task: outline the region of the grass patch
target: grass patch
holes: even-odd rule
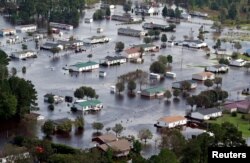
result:
[[[247,61],[250,61],[250,57],[249,57],[245,55],[242,55],[242,54],[238,57],[240,58]]]
[[[242,114],[238,113],[237,112],[237,117],[232,117],[231,114],[223,114],[223,116],[215,120],[211,120],[208,122],[212,123],[221,124],[224,122],[229,122],[233,124],[237,127],[238,125],[238,130],[242,132],[243,137],[247,138],[250,137],[250,129],[249,131],[250,126],[249,122],[246,120],[241,119]]]

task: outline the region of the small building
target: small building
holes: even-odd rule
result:
[[[142,90],[141,95],[142,96],[151,98],[155,98],[162,97],[164,94],[166,90],[165,88],[161,87],[153,87],[149,88]]]
[[[59,23],[54,22],[50,22],[49,24],[51,28],[58,28],[64,30],[73,30],[74,27],[71,25]]]
[[[85,18],[84,21],[86,23],[92,23],[93,22],[93,18]]]
[[[16,26],[16,28],[15,28],[17,32],[21,33],[30,32],[35,32],[37,29],[37,25],[33,24],[28,24],[30,25],[24,25]]]
[[[207,47],[207,43],[203,42],[199,40],[184,40],[183,45],[183,46],[187,46],[187,47],[200,49],[201,48]]]
[[[74,107],[78,110],[87,111],[97,111],[102,109],[103,108],[103,104],[99,100],[95,99],[96,100],[79,100],[74,103],[73,106]]]
[[[161,76],[160,74],[154,73],[150,73],[149,76],[150,79],[153,79],[160,80]]]
[[[247,62],[245,60],[241,59],[237,59],[235,60],[231,60],[230,62],[230,66],[243,67]]]
[[[192,77],[193,80],[198,80],[203,81],[208,79],[212,80],[215,79],[215,74],[210,72],[200,72],[202,73],[193,74]]]
[[[122,52],[122,55],[129,59],[135,58],[139,58],[140,56],[144,54],[145,53],[142,53],[139,47],[134,47],[127,49]]]
[[[106,8],[114,9],[115,7],[115,5],[107,4],[108,3],[103,3],[100,5],[100,9],[108,9]]]
[[[246,100],[235,101],[228,103],[226,103],[223,107],[224,110],[229,112],[233,112],[236,111],[242,113],[249,114],[250,112],[250,100],[246,99]]]
[[[218,73],[224,73],[228,72],[229,68],[227,65],[223,64],[219,64],[217,65],[209,66],[205,68],[206,73],[207,72]]]
[[[102,33],[103,32],[103,28],[97,28],[97,33]]]
[[[92,36],[92,37],[84,39],[83,42],[87,44],[93,44],[102,43],[106,43],[110,41],[110,38],[109,38],[105,36]]]
[[[19,59],[24,59],[34,57],[37,55],[37,52],[30,50],[26,50],[22,51],[14,52],[11,53],[11,57]]]
[[[87,62],[79,62],[73,65],[70,65],[69,70],[72,71],[78,72],[91,71],[95,69],[98,69],[99,68],[99,64],[95,62],[91,61]]]
[[[62,44],[54,42],[46,42],[42,45],[41,45],[40,49],[46,50],[50,50],[54,48],[59,48],[61,50],[65,49],[64,48],[64,46]]]
[[[201,109],[191,113],[191,118],[197,119],[200,120],[209,120],[211,118],[216,118],[222,116],[222,111],[220,109],[214,108],[210,108],[208,109]]]
[[[159,127],[173,128],[179,126],[186,125],[187,121],[187,119],[185,117],[181,116],[166,116],[164,117],[163,117],[158,120],[157,121],[156,126]]]
[[[140,45],[135,45],[132,47],[141,48],[145,51],[143,52],[159,52],[159,47],[153,44],[138,44]]]
[[[100,144],[110,143],[111,142],[119,140],[118,139],[114,134],[110,133],[106,133],[106,134],[92,138],[92,141],[96,142]]]
[[[133,22],[137,20],[134,18],[129,14],[124,14],[122,15],[113,15],[111,16],[111,20],[119,21],[124,22]]]
[[[105,71],[99,71],[99,77],[105,77],[107,74]]]
[[[142,27],[145,29],[149,29],[150,31],[150,29],[155,30],[167,31],[171,31],[174,30],[175,27],[174,26],[172,27],[168,26],[170,25],[166,25],[151,23],[144,23]]]
[[[223,109],[223,111],[230,113],[235,112],[237,112],[237,103],[233,102],[232,103],[228,103],[224,104]]]
[[[183,80],[185,81],[180,81],[172,83],[172,88],[177,89],[183,89],[183,83],[187,82],[191,84],[191,89],[195,89],[197,86],[197,82],[193,80]]]
[[[49,98],[52,97],[53,97],[54,101],[54,103],[59,104],[57,103],[62,103],[64,101],[64,97],[56,95],[49,93],[47,94],[45,94],[44,97],[44,102],[48,102]]]
[[[116,91],[116,86],[114,85],[113,84],[110,88],[110,93],[116,93],[117,89]]]
[[[10,29],[1,29],[0,32],[0,36],[9,36],[16,35],[16,30],[14,29],[8,28]]]
[[[82,47],[84,45],[83,41],[79,40],[71,40],[67,41],[63,40],[58,40],[58,42],[57,43],[61,45],[63,45],[63,49],[74,49],[80,47]]]
[[[170,78],[176,78],[176,73],[170,72],[166,72],[165,75],[165,77]]]
[[[146,32],[145,31],[137,30],[129,28],[119,28],[118,31],[118,35],[123,35],[135,37],[140,37],[145,36]]]
[[[118,65],[122,64],[127,62],[127,58],[123,56],[106,56],[104,60],[101,61],[101,65],[105,66]]]

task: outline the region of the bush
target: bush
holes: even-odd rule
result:
[[[55,105],[51,104],[49,106],[48,104],[48,109],[52,111],[54,110],[54,106]]]
[[[232,112],[231,115],[233,117],[237,117],[237,113],[236,112]]]
[[[246,119],[244,113],[241,117],[241,119],[245,120]]]

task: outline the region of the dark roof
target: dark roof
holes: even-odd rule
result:
[[[189,82],[191,84],[196,84],[197,82],[193,80],[185,80],[181,81],[173,82],[174,83],[181,83],[181,84],[185,82]]]
[[[126,57],[122,56],[106,56],[105,59],[109,61],[118,60],[122,59],[126,59]]]
[[[210,108],[208,109],[203,109],[197,110],[197,112],[203,115],[208,115],[214,113],[220,112],[222,111],[216,108]]]

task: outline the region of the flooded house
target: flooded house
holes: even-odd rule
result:
[[[103,108],[103,104],[101,103],[102,102],[96,99],[92,100],[76,100],[78,101],[74,102],[73,107],[77,109],[77,110],[86,111],[97,111],[102,109]]]
[[[175,116],[166,116],[159,119],[158,119],[156,124],[155,125],[155,126],[160,127],[168,128],[172,128],[185,125],[187,124],[187,120],[186,118],[182,116],[177,115]]]
[[[135,45],[132,47],[141,48],[142,48],[144,52],[158,52],[159,51],[159,47],[153,44],[138,44],[140,45]]]
[[[187,47],[200,49],[201,48],[207,47],[207,43],[204,42],[199,40],[184,40],[183,42],[183,46],[187,46]]]
[[[146,35],[146,32],[141,30],[132,29],[128,27],[126,28],[119,28],[118,31],[118,35],[122,35],[136,37],[141,37]]]
[[[166,90],[166,89],[160,86],[156,87],[152,87],[145,89],[141,91],[141,96],[150,98],[154,98],[163,97]]]
[[[121,53],[122,55],[129,59],[135,58],[139,58],[142,54],[143,55],[139,47],[131,47],[133,48],[126,49]]]
[[[245,100],[235,101],[228,102],[224,104],[223,109],[224,110],[228,112],[238,112],[248,114],[250,113],[250,100],[246,99]]]
[[[47,94],[45,94],[44,97],[44,102],[49,102],[49,98],[52,97],[54,99],[54,103],[59,104],[57,103],[62,103],[64,101],[64,97],[56,95],[49,93]]]
[[[224,64],[219,64],[217,65],[209,66],[205,68],[206,73],[207,72],[218,73],[224,73],[228,72],[229,68],[230,67]]]
[[[41,45],[40,49],[46,50],[50,50],[54,48],[59,48],[61,50],[65,49],[63,48],[65,47],[61,44],[56,42],[46,42],[42,45]]]
[[[133,22],[138,20],[136,19],[129,14],[126,14],[126,13],[122,15],[113,15],[111,16],[111,20],[125,22],[129,23],[127,22]]]
[[[108,36],[101,35],[103,36],[93,36],[89,38],[84,39],[83,42],[87,44],[95,44],[102,43],[106,43],[110,41],[110,38],[106,37]]]
[[[104,66],[119,65],[127,62],[127,58],[123,56],[107,56],[103,59],[102,59],[100,64]]]
[[[58,44],[63,45],[63,49],[73,49],[81,47],[84,45],[83,41],[79,40],[58,40],[58,42],[57,40]]]
[[[1,37],[5,36],[9,36],[16,35],[16,30],[15,29],[7,28],[5,29],[1,29],[0,32],[0,36],[3,36]]]
[[[35,32],[37,29],[37,25],[33,24],[28,24],[30,25],[23,25],[17,26],[15,27],[16,31],[20,33],[31,32]]]
[[[37,55],[37,52],[32,50],[24,50],[22,51],[12,52],[11,55],[12,58],[23,59],[34,57]]]
[[[190,83],[191,87],[191,89],[195,89],[197,86],[197,82],[193,80],[184,80],[182,81],[173,82],[172,84],[172,88],[177,89],[183,89],[183,84],[186,82]]]
[[[243,67],[247,62],[245,60],[241,59],[237,59],[235,60],[231,60],[229,65],[232,66],[239,67]]]
[[[91,71],[95,69],[98,69],[99,67],[99,63],[91,61],[87,61],[89,62],[79,62],[73,65],[70,65],[69,70],[70,71],[78,72]]]
[[[168,25],[159,24],[151,23],[144,23],[142,27],[145,29],[151,30],[155,30],[168,31],[172,31],[175,27],[174,26],[172,27]]]
[[[74,27],[72,25],[59,23],[54,22],[50,22],[49,25],[51,28],[58,28],[64,30],[73,30]]]
[[[115,7],[115,5],[104,3],[103,2],[100,6],[100,9],[108,9],[106,8],[114,9]]]
[[[212,80],[215,79],[215,74],[210,72],[200,72],[202,73],[197,73],[192,75],[192,79],[194,80],[198,80],[203,81],[208,79]]]
[[[86,23],[92,23],[93,22],[93,18],[85,18],[84,21]]]

